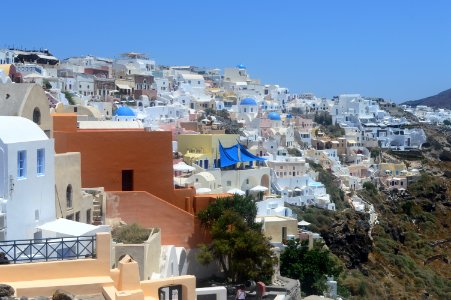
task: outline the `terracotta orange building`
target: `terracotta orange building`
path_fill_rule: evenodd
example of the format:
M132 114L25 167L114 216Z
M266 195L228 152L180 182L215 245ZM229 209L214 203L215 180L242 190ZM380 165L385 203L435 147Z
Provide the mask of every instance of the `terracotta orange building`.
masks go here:
M205 208L219 196L227 195L201 195L195 196L195 188L177 189L173 186L172 135L170 131L146 131L142 129L101 129L89 130L77 128L77 114L53 114L53 133L56 153L75 152L81 152L82 187L103 187L107 192L107 204L105 210L107 219L120 219L128 223L137 223L145 227L161 227L163 243L190 248L195 248L199 243L208 241L208 236L200 227L195 215L200 210Z
M185 210L186 197L192 198L195 193L194 189L175 189L173 182L172 145L172 134L168 131L146 131L142 129L101 129L89 130L77 128L77 116L73 114L53 114L53 131L55 142L55 153L76 152L81 152L82 187L103 187L108 191L146 191Z

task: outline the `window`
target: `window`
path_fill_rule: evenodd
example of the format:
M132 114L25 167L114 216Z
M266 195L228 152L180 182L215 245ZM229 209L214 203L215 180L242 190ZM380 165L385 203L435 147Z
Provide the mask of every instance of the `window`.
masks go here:
M231 181L227 181L227 186L231 186Z
M26 176L26 151L24 150L20 151L18 151L17 162L18 162L17 175L18 178L25 178Z
M38 107L35 107L33 111L33 122L37 124L38 125L42 124L41 123L41 115L40 111Z
M80 222L80 212L76 212L75 217L75 221Z
M37 174L40 175L44 175L45 169L45 149L42 148L37 150Z
M66 204L67 208L72 208L73 192L72 186L73 185L69 184L66 189Z

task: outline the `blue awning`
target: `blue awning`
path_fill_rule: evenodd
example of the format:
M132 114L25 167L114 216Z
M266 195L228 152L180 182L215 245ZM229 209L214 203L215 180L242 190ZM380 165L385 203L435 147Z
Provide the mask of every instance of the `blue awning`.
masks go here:
M239 144L240 150L240 161L243 162L262 161L266 160L266 159L256 156L251 153L241 144Z
M225 150L229 148L224 148L220 142L219 142L220 162L220 166L221 168L236 164L238 161L239 163L237 155L234 158L233 154L232 155L228 153L228 151ZM236 149L236 152L238 152L238 149ZM229 151L232 153L234 152L233 151Z
M254 155L247 150L244 146L239 143L231 147L226 148L222 146L221 142L219 142L220 162L220 166L221 168L233 165L239 162L244 162L263 161L267 159L265 159Z

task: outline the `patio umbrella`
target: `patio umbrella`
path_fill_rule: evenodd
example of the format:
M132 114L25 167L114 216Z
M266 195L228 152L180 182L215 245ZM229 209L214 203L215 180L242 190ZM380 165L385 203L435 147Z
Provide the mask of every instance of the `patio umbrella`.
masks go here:
M198 188L200 189L196 189L196 193L199 194L206 194L211 192L211 189L207 188Z
M299 224L297 225L302 226L308 226L312 223L307 222L303 220L297 223Z
M250 189L250 191L255 192L264 192L268 190L268 188L260 185L258 185Z
M230 194L245 195L245 192L237 188L234 188L229 190L226 192Z
M187 172L191 172L195 170L195 167L190 166L183 162L176 163L178 164L173 165L173 169L176 171Z

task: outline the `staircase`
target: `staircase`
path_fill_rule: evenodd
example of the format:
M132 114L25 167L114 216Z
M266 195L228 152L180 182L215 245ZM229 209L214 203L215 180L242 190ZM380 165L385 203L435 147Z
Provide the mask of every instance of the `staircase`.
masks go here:
M84 189L82 190L86 193L90 195L88 196L91 197L93 204L91 222L92 225L100 225L104 224L103 208L103 204L105 195L103 189Z
M93 202L92 225L102 225L103 223L102 205L101 198L99 200L99 197L94 197Z

